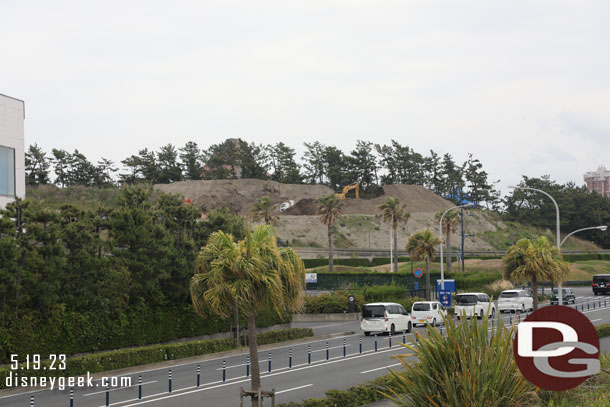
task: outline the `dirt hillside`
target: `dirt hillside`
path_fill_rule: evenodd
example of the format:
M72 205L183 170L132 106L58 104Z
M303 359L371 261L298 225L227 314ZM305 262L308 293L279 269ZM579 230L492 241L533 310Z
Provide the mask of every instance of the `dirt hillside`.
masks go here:
M265 196L269 197L272 204L277 204L290 200L297 202L303 199L315 199L321 196L333 193L331 188L321 185L307 185L283 184L273 181L267 181L255 179L238 179L236 180L206 180L175 182L177 183L155 185L155 188L168 193L177 193L191 199L194 205L200 207L203 211L207 212L222 206L228 207L230 210L244 214L248 213L255 202L260 198ZM277 213L280 209L276 208Z
M315 215L317 209L316 198L333 193L332 189L321 185L311 185L283 184L273 181L268 181L253 179L239 179L237 180L214 180L186 181L169 184L156 185L155 187L165 192L182 194L185 198L190 198L196 206L207 212L221 206L225 206L234 211L244 214L248 212L257 199L268 195L273 205L293 199L295 205L284 212L284 215ZM373 199L355 199L350 197L344 201L344 214L379 214L377 206L389 196L397 197L400 202L406 204L407 211L411 213L422 212L436 212L451 207L452 203L444 199L423 187L416 185L387 185L383 187L384 195ZM279 204L275 210L279 213Z

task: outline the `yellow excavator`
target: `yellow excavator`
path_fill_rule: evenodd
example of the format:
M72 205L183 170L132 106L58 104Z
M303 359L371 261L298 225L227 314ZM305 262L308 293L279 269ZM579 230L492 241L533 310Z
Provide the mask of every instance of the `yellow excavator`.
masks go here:
M359 182L355 182L355 183L348 185L343 188L342 193L336 194L335 195L338 199L345 200L346 198L346 194L351 190L355 189L356 199L359 199Z

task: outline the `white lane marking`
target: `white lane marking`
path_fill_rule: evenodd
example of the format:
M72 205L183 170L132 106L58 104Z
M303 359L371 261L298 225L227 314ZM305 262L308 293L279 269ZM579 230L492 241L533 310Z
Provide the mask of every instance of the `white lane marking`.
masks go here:
M591 320L591 322L594 322L602 320L602 318L597 319Z
M378 368L373 369L360 372L362 374L364 374L380 370L398 366L402 365L401 363L397 363L391 365L385 366Z
M368 353L359 354L351 357L343 358L342 356L334 358L336 360L322 361L318 363L286 370L279 372L262 375L260 377L269 377L312 368L324 366L340 362L369 356L376 355L398 350L409 351L403 347L397 347L376 352L372 351ZM250 381L250 378L245 378L240 380L219 384L218 385L204 388L196 389L178 394L167 395L167 396L145 401L140 401L134 404L125 405L124 407L131 407L172 398L194 393L218 388ZM125 401L114 403L110 405L117 405L125 403ZM179 388L176 392L183 390Z
M111 388L108 390L109 392L135 387L139 385L140 384L134 384L130 386ZM83 397L87 397L93 395L104 393L106 392L106 390L102 390L102 391L95 392L83 394ZM141 385L145 385L155 383L159 381L155 380L154 381L150 381L142 383L141 384Z
M275 394L279 394L296 390L313 386L313 384L309 384L305 385L293 388L280 391L275 392Z

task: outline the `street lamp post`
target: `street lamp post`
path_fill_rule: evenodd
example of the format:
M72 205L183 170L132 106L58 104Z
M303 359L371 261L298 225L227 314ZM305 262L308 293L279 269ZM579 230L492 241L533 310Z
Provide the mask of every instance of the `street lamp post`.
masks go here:
M579 229L570 233L561 241L560 246L561 247L569 237L576 233L587 230L598 230L605 231L609 228L608 227L604 225L602 226L590 227Z
M558 205L552 196L546 192L542 190L530 187L514 186L510 185L508 188L516 189L531 190L542 193L551 199L555 206L556 210L556 240L557 248L559 251L561 246L560 239L560 218L559 209ZM563 304L562 285L561 280L558 285L558 298L559 304ZM538 293L533 293L536 295Z
M443 217L450 211L457 208L461 208L472 207L473 205L471 202L466 204L454 206L446 210L441 216L439 223L439 234L441 238L440 249L441 281L441 290L444 290L444 272L443 245L442 236L443 238L442 225Z

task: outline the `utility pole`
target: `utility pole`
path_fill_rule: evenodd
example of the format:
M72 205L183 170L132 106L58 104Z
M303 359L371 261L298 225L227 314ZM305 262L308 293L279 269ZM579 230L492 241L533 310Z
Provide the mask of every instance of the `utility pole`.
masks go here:
M462 273L464 273L465 269L465 261L464 256L465 258L464 251L465 238L464 229L464 211L462 207L461 209L461 257L462 269Z

